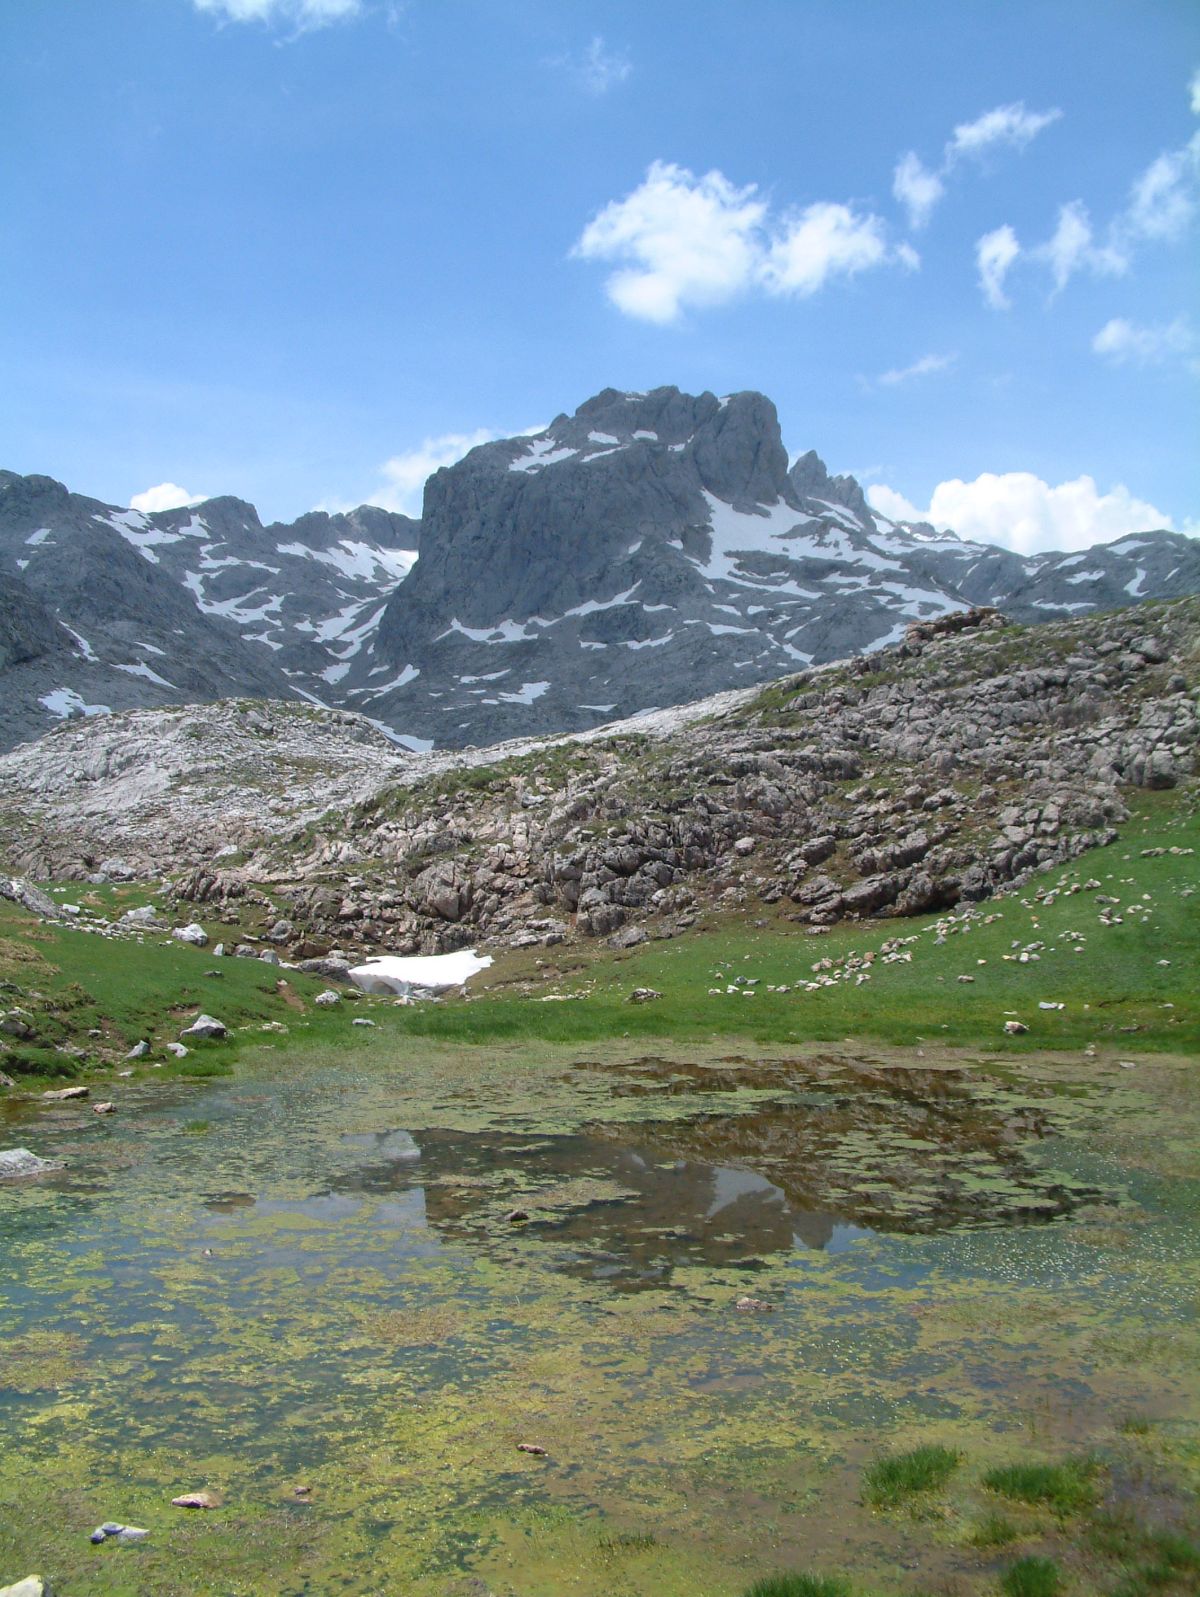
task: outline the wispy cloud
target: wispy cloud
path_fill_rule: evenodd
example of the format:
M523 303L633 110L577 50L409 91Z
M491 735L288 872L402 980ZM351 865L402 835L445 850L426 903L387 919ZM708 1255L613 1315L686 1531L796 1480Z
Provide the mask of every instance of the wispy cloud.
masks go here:
M945 186L941 176L925 167L914 151L908 151L895 168L893 183L893 195L907 210L911 227L917 231L925 226L933 210L944 194Z
M881 374L873 381L876 385L884 387L895 387L919 378L947 371L955 364L958 358L957 353L943 354L930 353L920 358L907 367L892 369Z
M655 161L638 189L604 207L585 229L571 252L575 258L621 263L605 284L610 300L627 315L664 324L676 320L685 308L713 306L755 289L774 296L810 297L832 280L896 261L912 269L920 263L911 248L895 249L888 243L884 221L844 203L822 202L774 216L753 183L739 188L717 170L700 176L678 165Z
M970 158L978 160L1004 148L1024 151L1041 131L1062 117L1062 112L1056 108L1045 111L1029 111L1022 101L988 110L973 121L959 124L944 147L940 167L934 169L926 166L915 151L907 151L896 164L893 177L893 196L905 207L911 227L915 230L923 228L946 191L946 180L963 160Z
M211 14L226 22L259 23L288 26L302 32L359 16L363 10L362 0L192 0L196 9L203 13Z
M586 92L599 98L627 80L633 72L633 62L626 52L610 47L602 37L598 35L592 38L588 46L581 54L559 58L558 64L567 68Z
M1009 309L1011 303L1005 292L1005 282L1008 272L1021 253L1019 242L1012 227L1006 224L981 237L977 242L976 251L978 274L986 303L993 309Z
M1002 474L984 473L970 483L956 478L937 484L927 507L919 508L898 491L880 483L867 488L867 499L874 508L895 520L928 522L940 530L952 530L964 538L1007 547L1023 553L1047 550L1075 550L1150 529L1175 530L1171 518L1149 503L1137 498L1121 483L1102 493L1090 475L1052 486L1032 473L1015 472Z
M1193 358L1199 346L1196 334L1184 318L1178 318L1169 323L1142 325L1120 318L1113 318L1092 339L1092 351L1115 364L1160 365L1179 359L1187 361L1196 369L1197 363Z
M208 496L192 494L186 489L172 482L164 482L132 496L129 502L131 508L148 514L196 505L202 502Z
M1043 112L1028 111L1023 101L990 110L971 122L958 125L946 147L945 158L948 167L964 157L981 157L1001 148L1011 148L1022 152L1040 132L1061 118L1063 113L1056 108Z
M1200 115L1200 67L1193 74L1189 86L1189 96L1191 109L1194 114Z

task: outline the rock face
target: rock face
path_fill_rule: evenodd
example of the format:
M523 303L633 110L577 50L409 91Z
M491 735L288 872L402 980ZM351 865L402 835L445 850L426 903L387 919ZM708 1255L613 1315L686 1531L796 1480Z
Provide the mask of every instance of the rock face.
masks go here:
M57 720L137 707L241 696L284 698L327 691L347 669L338 656L356 642L364 621L374 624L389 590L411 565L416 529L410 519L368 506L344 516L313 513L292 524L263 527L253 507L231 497L208 500L195 508L146 515L76 495L50 478L0 472L0 748L40 734Z
M413 749L446 748L597 726L653 706L672 705L898 641L907 624L986 604L1028 622L1200 591L1200 541L1152 530L1077 554L1024 557L873 513L854 478L830 475L812 450L789 466L774 407L761 393L690 396L670 387L636 395L607 389L539 434L485 444L428 480L422 523L372 507L264 527L252 505L227 497L151 516L86 499L48 478L0 475L0 748L42 733L59 718L235 696L304 697L366 713Z
M1200 589L1200 544L1176 534L1147 533L1077 555L1024 557L873 514L853 477L832 477L811 450L789 468L774 406L759 393L693 397L665 387L646 394L602 393L538 435L483 445L427 483L418 565L387 603L372 653L356 658L348 680L356 701L390 723L445 747L596 725L610 718L773 677L900 640L908 623L984 603L1027 622L1129 603L1130 597L1172 596Z

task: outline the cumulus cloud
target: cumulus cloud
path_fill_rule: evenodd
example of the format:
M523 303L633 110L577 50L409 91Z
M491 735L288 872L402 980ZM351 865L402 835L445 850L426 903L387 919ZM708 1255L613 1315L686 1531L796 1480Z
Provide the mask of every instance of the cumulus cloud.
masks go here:
M424 439L419 446L392 456L380 467L381 483L368 498L368 503L416 517L421 515L424 483L433 472L462 458L471 449L500 435L487 429L478 429L470 433L446 434Z
M946 147L945 158L947 167L965 156L980 157L998 148L1009 147L1022 152L1041 131L1062 117L1062 111L1056 108L1043 112L1030 112L1021 101L988 111L972 122L958 125Z
M174 483L164 482L132 496L130 503L131 508L148 514L200 504L207 496L190 494L188 490Z
M918 378L946 371L956 363L958 357L956 353L944 355L930 353L920 358L907 367L885 371L874 380L879 386L894 387Z
M1092 351L1116 364L1156 365L1193 356L1198 347L1196 335L1185 319L1179 318L1168 324L1140 325L1121 318L1113 318L1092 339Z
M362 0L192 0L196 9L229 22L256 22L288 25L301 30L321 27L362 14Z
M980 282L986 303L994 309L1007 309L1011 304L1004 291L1005 277L1022 251L1013 229L1006 224L983 236L977 241L976 254Z
M1078 550L1136 532L1154 529L1175 530L1171 518L1149 503L1138 499L1121 483L1102 493L1088 474L1053 487L1032 473L1014 472L1001 474L984 473L970 483L956 478L936 485L927 508L919 508L897 491L882 484L868 487L867 499L874 508L895 520L922 521L966 539L1007 547L1019 553Z
M816 203L788 219L769 247L762 265L762 279L769 292L806 297L815 293L833 276L851 276L887 261L889 254L882 221L874 215L860 215L844 204Z
M700 177L678 165L657 161L651 165L642 184L623 199L609 203L588 225L571 252L575 258L623 263L605 285L611 301L627 315L663 324L675 321L685 308L718 305L754 288L775 295L811 296L834 277L846 277L893 260L913 269L920 262L911 248L891 249L882 219L844 204L823 202L774 218L754 183L738 188L716 169Z
M572 252L578 259L630 261L607 280L607 293L615 305L628 315L664 324L675 319L684 305L702 306L720 304L745 289L754 276L761 249L759 237L768 207L756 197L756 185L737 188L716 169L700 177L675 164L655 161L642 184L622 200L611 202L588 224Z
M915 152L909 151L898 162L894 172L893 195L907 209L910 227L918 231L926 225L933 210L945 191L945 186L939 174L925 167Z

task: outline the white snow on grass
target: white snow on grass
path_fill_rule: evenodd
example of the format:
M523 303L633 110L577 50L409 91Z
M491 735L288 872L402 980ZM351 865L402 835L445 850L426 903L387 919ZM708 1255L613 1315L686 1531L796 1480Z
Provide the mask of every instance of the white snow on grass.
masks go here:
M154 683L165 687L173 691L179 691L176 687L144 663L134 664L115 664L114 668L130 675L142 677Z
M88 705L75 690L60 688L40 697L39 701L52 715L62 719L74 714L81 714L87 717L112 714L111 707L99 704L95 705Z
M415 987L440 990L465 984L470 978L493 963L492 956L479 956L474 949L464 949L449 954L426 956L380 956L350 970L351 979L365 992L405 994Z

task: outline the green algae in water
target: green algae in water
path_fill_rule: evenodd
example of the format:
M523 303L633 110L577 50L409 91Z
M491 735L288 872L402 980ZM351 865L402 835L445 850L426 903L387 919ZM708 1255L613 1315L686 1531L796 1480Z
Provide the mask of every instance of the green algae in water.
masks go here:
M969 1070L893 1071L877 1060L569 1061L499 1052L490 1060L433 1051L356 1070L337 1059L244 1067L234 1081L131 1089L118 1126L20 1109L21 1138L49 1154L71 1144L68 1170L0 1198L0 1330L17 1353L0 1385L0 1571L42 1567L70 1591L299 1593L740 1593L768 1569L806 1568L834 1534L858 1585L886 1585L897 1562L979 1585L969 1536L989 1507L980 1476L1019 1455L1032 1425L1064 1434L1071 1447L1153 1448L1158 1467L1185 1471L1197 1402L1170 1340L1195 1277L1195 1241L1180 1218L1179 1184L1146 1168L1148 1100L1126 1087L1099 1095L1023 1072L1005 1081ZM873 1515L858 1500L869 1458L924 1445L965 1454L945 1497L945 1532ZM144 1547L91 1549L86 1532L110 1516L149 1526ZM182 1517L169 1498L204 1485L222 1495L213 1514ZM1136 1181L1115 1160L1123 1125L1138 1145ZM1163 1418L1141 1437L1118 1430L1133 1410ZM1123 1226L1115 1240L1091 1221L1098 1197Z

